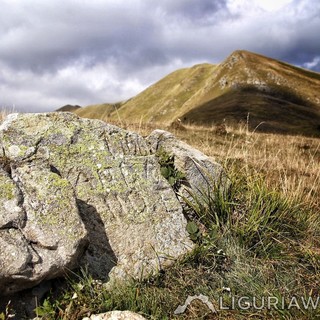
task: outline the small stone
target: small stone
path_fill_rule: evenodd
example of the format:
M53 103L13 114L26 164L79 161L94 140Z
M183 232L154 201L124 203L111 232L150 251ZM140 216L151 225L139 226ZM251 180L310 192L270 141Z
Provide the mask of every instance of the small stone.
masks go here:
M101 313L103 314L91 315L90 317L86 317L82 319L84 320L143 320L147 319L138 314L130 311L109 311L111 312Z

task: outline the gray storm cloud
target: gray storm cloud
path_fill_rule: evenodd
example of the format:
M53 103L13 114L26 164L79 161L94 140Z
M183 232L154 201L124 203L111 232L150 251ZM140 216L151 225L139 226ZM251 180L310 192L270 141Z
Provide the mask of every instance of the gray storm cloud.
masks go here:
M0 24L0 107L15 108L19 111L49 111L69 103L83 105L93 103L118 101L129 98L173 70L203 62L218 63L236 49L246 49L289 62L289 63L320 71L320 2L316 0L295 0L279 11L268 12L261 8L250 5L250 1L226 0L210 0L196 1L192 0L162 1L148 0L116 1L90 0L82 1L69 0L61 1L19 0L13 1L6 0L1 1Z

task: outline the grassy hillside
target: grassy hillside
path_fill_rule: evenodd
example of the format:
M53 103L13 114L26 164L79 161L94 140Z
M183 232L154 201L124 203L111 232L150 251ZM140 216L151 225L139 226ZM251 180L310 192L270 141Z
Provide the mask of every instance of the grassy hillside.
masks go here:
M212 86L202 98L202 102L190 111L183 115L183 120L198 124L210 125L227 121L227 123L246 121L248 114L250 119L249 124L252 128L258 127L258 131L313 135L320 136L320 74L297 68L281 62L258 55L243 51L236 51L227 60L220 65L212 82ZM217 83L224 92L217 95Z
M246 51L235 51L225 61L218 65L203 64L188 68L175 71L134 97L124 103L115 111L109 109L108 104L85 108L81 112L81 116L95 117L106 120L126 120L132 122L157 122L169 124L177 119L181 119L183 123L211 126L224 122L228 124L246 122L249 114L250 125L260 131L285 133L294 134L299 133L314 136L320 136L320 74L292 66L286 63Z
M92 105L82 108L76 110L73 112L81 117L82 117L94 119L105 119L109 117L113 113L117 114L116 113L117 109L121 108L122 103L116 103L112 104L108 103L103 103L105 104Z
M221 123L231 124L235 124L239 122L248 123L250 130L257 130L261 132L285 133L298 134L320 137L320 113L318 108L313 105L307 105L303 103L295 102L295 98L291 94L287 99L279 94L268 94L260 92L248 87L243 89L230 91L195 108L183 115L183 122L193 124L210 126Z
M216 66L208 64L202 64L189 68L178 70L172 73L125 103L116 116L113 113L110 118L115 119L118 117L131 121L140 122L138 121L148 122L152 121L169 123L174 119L178 117L191 107L190 103L190 99L197 95L198 91L203 89L205 87L208 80L216 68Z

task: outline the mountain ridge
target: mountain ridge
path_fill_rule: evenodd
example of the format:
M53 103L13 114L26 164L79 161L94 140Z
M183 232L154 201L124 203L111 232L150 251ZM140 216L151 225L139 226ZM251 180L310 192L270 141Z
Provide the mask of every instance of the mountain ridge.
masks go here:
M304 69L258 54L243 50L236 50L221 63L217 65L206 63L174 71L149 87L134 97L111 108L109 104L105 104L109 108L107 113L102 105L74 110L78 115L92 117L88 110L95 109L94 117L109 121L122 119L131 122L160 122L168 125L178 119L185 123L190 123L195 125L210 126L227 122L232 124L246 121L249 115L251 129L257 128L261 131L320 136L320 74Z

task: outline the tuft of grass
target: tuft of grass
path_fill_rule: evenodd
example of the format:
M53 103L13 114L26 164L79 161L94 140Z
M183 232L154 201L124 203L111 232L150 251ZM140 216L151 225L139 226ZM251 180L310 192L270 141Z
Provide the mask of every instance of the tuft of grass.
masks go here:
M2 122L6 116L7 115L5 111L0 111L0 122Z
M0 123L4 120L6 116L10 114L15 112L15 110L14 105L11 109L7 108L2 108L0 111Z
M186 131L175 130L176 136L181 139L222 163L227 170L238 171L243 172L245 177L252 176L258 176L264 180L266 187L270 190L277 190L287 198L294 198L307 205L311 205L320 210L320 172L319 168L320 158L320 140L315 138L307 138L302 136L270 134L259 133L255 131L250 131L248 122L233 127L227 126L227 134L218 136L215 132L215 127L210 128L195 126L188 126Z
M176 169L174 165L174 155L171 155L167 153L164 149L160 148L157 152L158 163L160 164L160 171L162 175L169 183L172 188L176 191L178 191L180 187L182 181L184 180L185 176L182 172Z
M4 311L0 313L0 320L6 320L11 319L15 317L15 313L13 311L11 307L11 301L9 300L6 304L5 309Z

